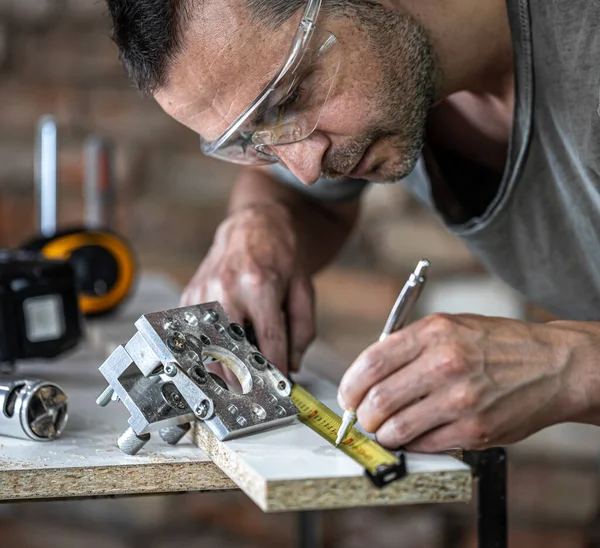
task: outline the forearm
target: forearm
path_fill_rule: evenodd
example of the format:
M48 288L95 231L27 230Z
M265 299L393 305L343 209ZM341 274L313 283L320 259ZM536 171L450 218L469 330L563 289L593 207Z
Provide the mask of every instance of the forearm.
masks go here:
M324 205L310 199L293 189L274 180L266 171L248 168L242 171L235 185L231 198L229 208L230 213L255 207L258 211L263 207L282 207L289 213L288 218L296 235L299 259L310 276L333 260L348 238L358 218L359 208L358 200L348 202Z
M560 328L563 333L567 334L567 338L557 339L565 342L556 346L556 357L564 364L565 382L568 392L568 400L574 411L568 421L600 425L600 322L584 321L564 321L560 320L548 324Z

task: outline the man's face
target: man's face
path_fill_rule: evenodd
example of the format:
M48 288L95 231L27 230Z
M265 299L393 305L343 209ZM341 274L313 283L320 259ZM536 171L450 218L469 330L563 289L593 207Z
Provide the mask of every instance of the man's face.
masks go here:
M273 147L281 162L305 184L312 184L321 176L333 178L346 176L380 182L392 182L406 176L414 167L422 145L426 114L434 99L435 59L423 30L413 19L386 8L348 0L348 6L334 12L322 11L317 22L317 32L329 31L336 36L341 52L341 61L335 82L313 134L299 142ZM286 58L301 17L298 12L277 30L269 29L251 20L244 2L237 0L213 0L203 5L183 33L183 48L170 70L168 83L155 94L156 100L168 114L208 140L216 139L257 96Z

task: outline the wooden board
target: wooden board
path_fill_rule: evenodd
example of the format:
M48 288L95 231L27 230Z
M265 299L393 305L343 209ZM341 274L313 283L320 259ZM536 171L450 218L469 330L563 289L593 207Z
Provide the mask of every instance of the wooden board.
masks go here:
M368 506L468 501L472 494L472 474L470 468L462 462L448 455L431 455L408 453L407 458L408 477L382 489L376 489L364 475L362 468L303 424L297 421L292 425L227 442L219 442L210 431L200 423L196 427L195 441L226 474L265 512ZM336 412L341 413L336 401L336 389L334 385L308 372L295 379L313 394Z
M156 435L137 456L124 455L116 445L117 436L127 427L128 412L122 404L112 403L104 409L95 404L96 398L106 384L97 369L104 359L87 346L74 355L60 362L31 364L20 368L21 374L50 379L62 387L69 397L69 419L63 436L54 442L39 442L0 437L0 500L78 497L125 494L160 493L225 489L235 489L236 485L220 471L202 451L192 444L191 435L174 447L167 445Z
M300 424L222 444L198 430L196 436L219 466L194 444L192 432L175 447L168 446L157 436L136 456L125 456L116 445L117 436L127 428L128 412L121 403L112 403L106 408L99 408L94 401L106 384L97 368L118 344L126 343L136 330L133 324L142 314L178 306L179 291L169 280L159 276L145 276L134 297L115 317L91 321L87 327L88 341L75 352L59 360L28 363L19 365L19 374L52 380L62 386L69 398L69 421L61 439L47 443L0 437L0 500L81 497L124 494L161 493L242 488L265 511L466 500L471 497L471 473L465 465L448 456L408 455L410 476L403 481L382 491L374 490L362 475L362 471L350 459L326 444L308 428ZM320 377L307 375L303 380L314 394L336 409L334 386ZM306 360L306 369L327 371L334 357L325 345L315 344Z

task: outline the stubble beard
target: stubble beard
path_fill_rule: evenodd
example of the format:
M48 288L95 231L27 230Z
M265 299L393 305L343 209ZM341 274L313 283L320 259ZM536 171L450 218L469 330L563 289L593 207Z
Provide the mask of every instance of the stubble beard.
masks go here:
M423 26L408 14L401 14L377 4L366 3L359 0L348 0L348 10L363 29L373 53L381 64L381 81L376 92L375 110L378 120L371 124L373 129L328 153L324 162L322 176L328 178L340 178L348 175L369 147L375 142L385 139L390 149L394 150L394 157L387 159L378 170L377 182L386 183L396 182L408 176L415 168L425 141L425 126L428 112L436 98L440 74L439 65L427 33Z

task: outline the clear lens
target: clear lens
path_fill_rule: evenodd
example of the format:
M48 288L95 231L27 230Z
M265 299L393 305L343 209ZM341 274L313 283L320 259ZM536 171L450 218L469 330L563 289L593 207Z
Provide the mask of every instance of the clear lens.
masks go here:
M338 71L341 56L340 47L334 35L327 33L323 36L315 36L314 44L303 56L302 62L284 78L277 87L273 89L249 115L243 125L215 150L211 143L201 142L204 153L226 161L249 165L257 165L275 163L279 160L271 147L298 142L308 137L315 130L324 106L329 96Z

